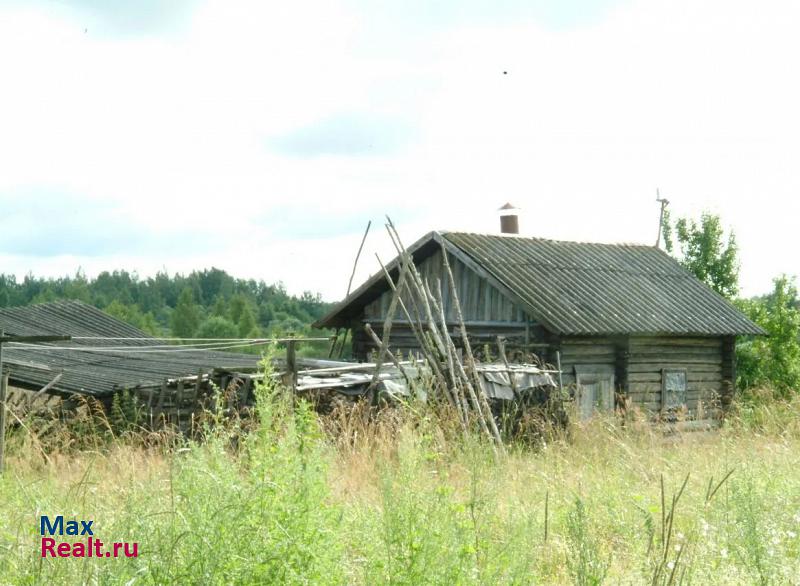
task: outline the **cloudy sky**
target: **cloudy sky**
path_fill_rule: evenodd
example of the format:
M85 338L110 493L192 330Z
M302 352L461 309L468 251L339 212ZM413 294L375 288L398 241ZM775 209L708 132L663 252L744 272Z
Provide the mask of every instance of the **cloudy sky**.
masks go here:
M799 7L794 1L478 0L331 1L193 0L118 2L98 0L0 0L0 273L59 275L124 268L145 275L218 266L237 276L284 282L290 291L316 290L331 301L343 295L366 221L374 220L357 280L378 269L372 252L391 255L381 218L389 213L408 242L435 228L497 232L496 209L508 200L523 209L521 232L541 237L590 241L653 243L657 227L656 187L671 201L672 215L698 215L704 208L720 214L740 240L744 294L764 293L777 273L800 274L797 235L800 218L800 83L797 72Z

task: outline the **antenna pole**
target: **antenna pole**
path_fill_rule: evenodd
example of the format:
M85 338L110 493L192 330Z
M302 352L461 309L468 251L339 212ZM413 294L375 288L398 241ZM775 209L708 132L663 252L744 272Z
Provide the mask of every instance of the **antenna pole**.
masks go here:
M658 227L658 232L657 239L655 245L656 249L660 246L662 230L663 221L666 207L669 203L668 199L660 197L660 192L657 187L657 196L656 201L660 203L660 213Z

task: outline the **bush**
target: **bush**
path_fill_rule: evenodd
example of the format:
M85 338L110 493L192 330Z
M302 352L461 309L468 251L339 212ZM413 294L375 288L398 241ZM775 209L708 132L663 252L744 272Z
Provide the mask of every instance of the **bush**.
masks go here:
M761 386L772 386L783 398L800 388L800 311L798 307L798 294L794 281L785 276L774 279L774 291L764 298L742 301L740 307L750 319L760 326L769 334L765 337L757 337L741 342L737 348L738 375L737 386L743 389L749 389Z
M196 337L201 338L215 338L219 339L226 338L237 338L239 333L235 324L226 318L219 316L212 316L204 321L197 330Z

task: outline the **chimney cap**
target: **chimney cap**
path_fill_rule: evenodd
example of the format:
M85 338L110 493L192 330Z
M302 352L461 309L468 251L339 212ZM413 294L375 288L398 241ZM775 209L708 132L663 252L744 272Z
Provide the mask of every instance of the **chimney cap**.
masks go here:
M512 204L510 203L506 203L497 210L500 216L506 216L517 215L521 210Z

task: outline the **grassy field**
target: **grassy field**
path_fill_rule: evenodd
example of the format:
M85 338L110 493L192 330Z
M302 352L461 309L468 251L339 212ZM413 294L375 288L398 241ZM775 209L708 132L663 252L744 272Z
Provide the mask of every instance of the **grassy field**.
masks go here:
M511 447L507 457L495 457L488 446L475 439L452 439L447 427L431 417L386 412L369 425L356 416L325 422L339 431L334 438L307 407L290 408L262 393L260 425L246 433L231 425L220 426L202 443L184 443L139 434L114 436L98 430L44 449L33 430L17 430L10 438L11 457L0 483L0 584L251 584L274 583L343 584L671 584L800 584L800 405L762 401L757 407L739 408L720 432L666 436L643 425L598 420L535 447ZM138 542L139 558L41 559L39 515L94 520L95 535L105 541Z

